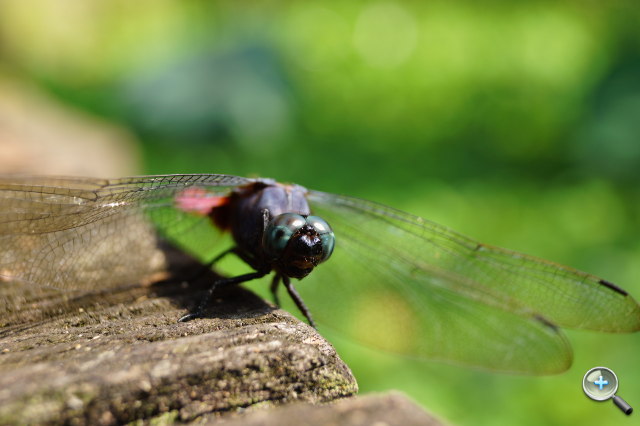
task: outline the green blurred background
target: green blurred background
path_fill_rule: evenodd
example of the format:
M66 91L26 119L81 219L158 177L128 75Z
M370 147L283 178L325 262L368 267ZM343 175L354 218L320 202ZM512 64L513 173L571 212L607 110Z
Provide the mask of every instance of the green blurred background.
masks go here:
M329 2L214 2L189 0L9 1L0 2L0 73L10 81L31 84L63 104L131 130L142 161L138 174L207 172L271 177L317 189L372 199L429 218L480 240L537 255L603 276L640 297L640 19L640 9L635 1L591 2L568 1L364 2L352 0ZM600 364L612 368L621 380L620 395L640 410L639 336L569 332L575 351L575 364L566 374L550 377L507 376L428 362L411 361L357 346L339 336L328 335L357 377L362 392L401 389L438 416L454 424L598 424L627 420L609 402L598 404L583 396L580 380L587 369Z

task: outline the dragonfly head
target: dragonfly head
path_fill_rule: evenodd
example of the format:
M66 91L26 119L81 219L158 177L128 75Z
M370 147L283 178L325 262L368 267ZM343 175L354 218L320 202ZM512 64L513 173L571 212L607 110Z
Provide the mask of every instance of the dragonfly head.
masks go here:
M284 275L294 278L302 278L306 276L319 264L325 261L331 256L335 243L335 237L333 231L326 221L316 216L304 216L292 213L284 213L274 218L268 225L263 237L263 247L266 253L271 259L277 270Z

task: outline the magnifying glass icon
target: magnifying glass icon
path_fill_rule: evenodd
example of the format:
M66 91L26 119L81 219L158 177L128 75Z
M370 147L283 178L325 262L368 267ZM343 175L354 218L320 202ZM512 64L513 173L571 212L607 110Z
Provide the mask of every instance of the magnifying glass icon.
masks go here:
M629 404L620 397L615 394L618 388L618 381L617 377L613 371L605 367L594 367L587 371L583 379L583 389L586 395L591 399L597 401L604 401L609 399L613 399L614 404L623 412L627 415L631 414L633 409Z

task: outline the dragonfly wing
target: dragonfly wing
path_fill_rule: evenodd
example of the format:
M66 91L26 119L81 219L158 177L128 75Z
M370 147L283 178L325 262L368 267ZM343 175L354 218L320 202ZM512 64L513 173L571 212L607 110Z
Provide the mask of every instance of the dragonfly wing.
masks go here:
M135 282L164 267L164 260L157 250L156 231L181 245L198 244L189 235L194 233L215 232L208 218L187 213L176 208L175 195L189 188L204 188L207 194L226 194L234 187L251 181L247 179L223 175L163 175L126 178L111 180L76 178L0 177L0 243L5 248L0 255L0 275L6 280L13 280L64 289L91 288L97 284L107 286ZM205 233L203 240L210 241Z
M536 373L560 372L569 367L572 355L566 339L552 323L564 326L610 331L634 331L640 326L640 311L636 302L629 296L601 282L597 277L536 258L483 245L423 219L368 201L311 191L308 196L313 212L328 221L336 235L336 248L332 258L298 286L316 316L326 315L318 320L346 331L357 339L387 349L427 358L444 360L496 370ZM325 305L314 307L314 300L329 300ZM337 312L344 312L350 320L347 324ZM362 320L364 327L354 327ZM372 321L364 321L368 315Z

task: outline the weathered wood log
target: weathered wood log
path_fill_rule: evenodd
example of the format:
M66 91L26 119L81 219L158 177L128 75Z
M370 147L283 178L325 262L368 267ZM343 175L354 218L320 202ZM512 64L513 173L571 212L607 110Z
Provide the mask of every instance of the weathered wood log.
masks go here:
M190 285L176 281L167 281L149 286L137 286L75 297L47 298L45 306L28 305L0 330L0 424L38 423L109 424L152 418L168 412L175 412L178 421L190 421L205 413L230 411L257 404L275 404L293 401L323 402L352 395L357 392L357 385L348 367L339 359L331 345L312 328L283 311L277 309L240 287L218 293L206 318L184 323L176 323L186 307L196 305L213 277L206 276ZM48 318L35 317L45 311Z

